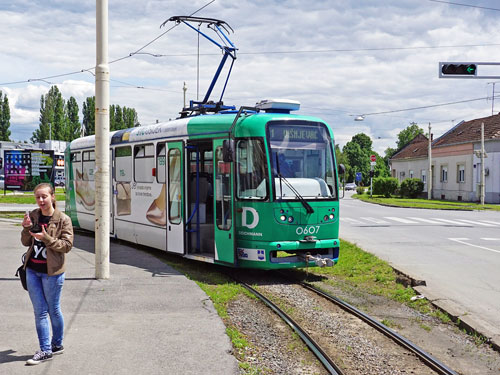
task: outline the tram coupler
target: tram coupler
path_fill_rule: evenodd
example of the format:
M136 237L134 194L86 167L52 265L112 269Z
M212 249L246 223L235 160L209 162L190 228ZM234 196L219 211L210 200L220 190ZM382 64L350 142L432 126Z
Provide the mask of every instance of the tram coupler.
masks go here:
M332 267L334 264L333 260L329 258L324 258L320 255L318 255L314 256L308 253L304 255L298 255L302 258L305 259L306 263L313 261L315 262L316 266L321 267Z

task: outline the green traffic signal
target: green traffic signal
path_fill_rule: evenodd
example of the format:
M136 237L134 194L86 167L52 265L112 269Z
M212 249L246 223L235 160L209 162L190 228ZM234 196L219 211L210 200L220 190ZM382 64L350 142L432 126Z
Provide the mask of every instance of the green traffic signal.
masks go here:
M441 70L442 74L445 75L476 75L477 69L477 68L476 64L443 64Z

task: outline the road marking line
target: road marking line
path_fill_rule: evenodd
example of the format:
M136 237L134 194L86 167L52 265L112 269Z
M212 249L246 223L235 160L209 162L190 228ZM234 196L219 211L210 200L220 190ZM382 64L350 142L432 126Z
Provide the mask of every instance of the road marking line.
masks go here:
M479 248L485 250L497 253L500 253L500 251L477 245L471 244L464 241L466 240L470 240L466 238L447 238L452 241L453 241L466 245L473 247Z
M349 222L353 224L363 224L363 222L355 219L349 218L341 217L341 221L345 221Z
M463 222L474 224L476 224L489 227L493 227L496 225L491 224L483 223L475 221L462 219L457 219Z
M361 217L359 218L365 220L378 224L388 224L390 223L384 220L372 217Z
M434 224L443 224L436 221L428 219L422 218L413 217L409 217L407 218L411 219L427 223Z
M466 226L470 227L471 225L466 223L450 220L446 219L432 218L433 220L437 220L445 223L449 223L461 226Z
M496 225L500 225L500 222L491 221L487 220L480 220L483 222L492 224Z
M481 238L481 240L490 241L500 241L500 238Z
M409 220L401 218L395 217L384 217L384 218L395 221L407 224L416 224L416 222L414 221Z

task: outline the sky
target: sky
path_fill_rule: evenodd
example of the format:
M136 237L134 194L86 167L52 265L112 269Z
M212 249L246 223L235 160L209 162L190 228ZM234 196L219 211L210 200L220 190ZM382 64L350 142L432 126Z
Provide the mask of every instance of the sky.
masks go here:
M383 155L386 147L396 147L397 134L414 121L427 132L429 122L436 138L459 122L492 115L493 79L439 79L438 62L497 62L500 58L500 2L493 0L342 0L309 1L293 0L195 0L188 2L176 0L109 0L110 103L135 108L142 126L176 118L183 105L183 86L185 81L187 100L203 97L222 56L218 47L202 38L198 49L197 33L182 24L166 32L174 23L161 24L172 16L189 15L203 7L195 16L223 19L235 31L228 36L239 51L223 99L225 104L251 106L263 99L285 98L301 102L300 114L320 117L332 126L336 141L341 147L356 134L363 132L372 138L374 150ZM96 2L86 0L0 1L0 90L9 97L11 116L11 140L28 141L39 124L40 98L55 84L67 101L73 95L81 108L86 97L94 95L94 78L96 31ZM497 75L500 83L500 67L479 66L477 75ZM223 79L215 87L212 99L219 100ZM499 100L494 102L493 113L500 112ZM197 70L198 51L200 62L198 91ZM354 120L364 114L364 121ZM494 90L500 95L500 84ZM211 36L211 30L201 29Z

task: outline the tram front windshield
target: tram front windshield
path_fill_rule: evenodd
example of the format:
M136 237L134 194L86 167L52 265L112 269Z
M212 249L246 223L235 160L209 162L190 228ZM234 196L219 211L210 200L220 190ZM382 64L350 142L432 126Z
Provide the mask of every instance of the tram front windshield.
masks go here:
M275 197L279 199L298 199L297 194L308 200L336 199L336 183L333 154L333 145L325 125L321 123L314 123L282 122L280 123L270 123L268 128L271 162L273 174Z

